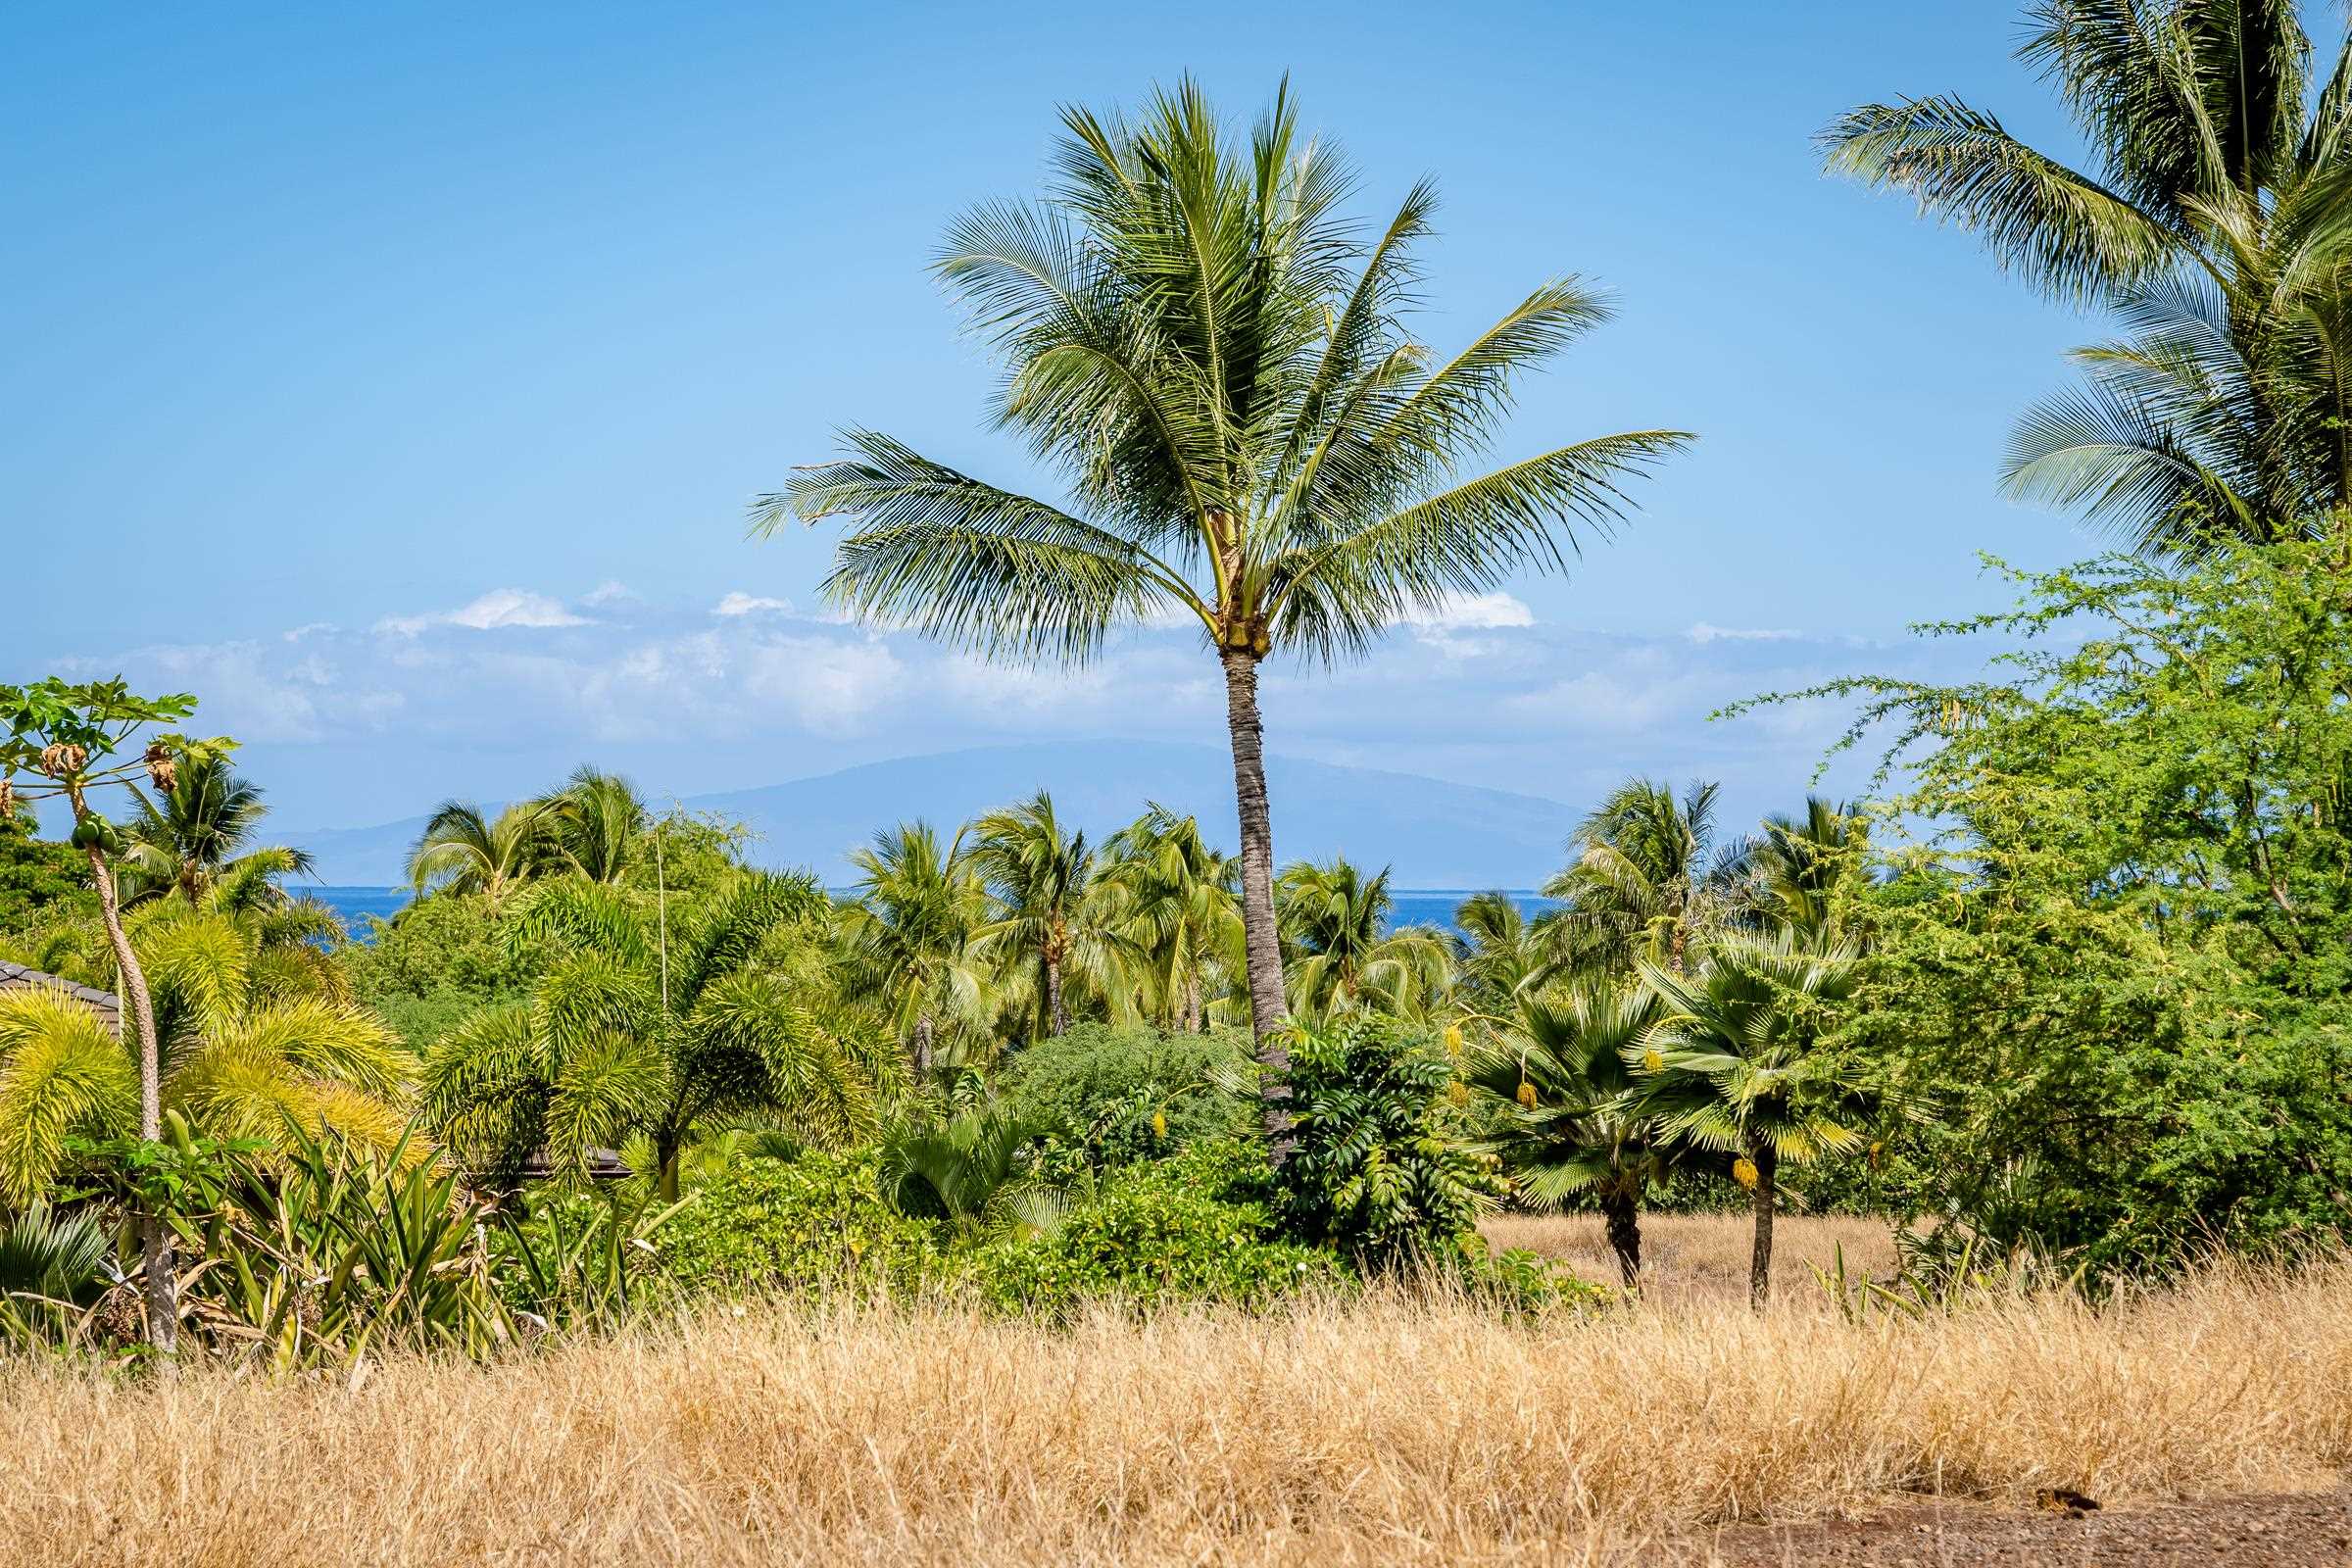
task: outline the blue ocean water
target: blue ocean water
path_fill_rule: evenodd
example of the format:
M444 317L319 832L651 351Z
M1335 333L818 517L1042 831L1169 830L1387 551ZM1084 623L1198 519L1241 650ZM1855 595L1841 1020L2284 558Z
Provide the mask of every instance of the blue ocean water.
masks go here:
M409 890L397 887L324 886L306 890L333 910L355 937L366 940L370 932L369 915L388 919L409 901ZM1476 890L1395 890L1393 925L1431 924L1453 930L1455 909ZM1549 906L1550 902L1528 890L1505 890L1514 903L1531 915Z

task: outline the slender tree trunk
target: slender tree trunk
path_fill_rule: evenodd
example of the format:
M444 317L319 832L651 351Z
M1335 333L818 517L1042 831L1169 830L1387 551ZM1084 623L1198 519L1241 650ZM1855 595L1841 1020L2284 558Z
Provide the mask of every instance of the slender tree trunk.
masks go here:
M93 845L85 851L100 903L102 919L118 968L122 1002L138 1057L140 1084L140 1138L151 1143L161 1141L160 1056L150 992L122 923L113 871L102 851ZM168 1357L176 1353L176 1285L171 1233L161 1216L143 1212L137 1216L137 1232L142 1255L141 1276L149 1344L159 1353Z
M1608 1239L1619 1262L1624 1285L1628 1291L1639 1290L1641 1263L1641 1240L1638 1200L1630 1194L1612 1190L1604 1195L1601 1201Z
M680 1140L676 1135L665 1132L657 1137L656 1147L659 1187L662 1200L666 1203L675 1202L679 1196L679 1175Z
M1754 1227L1750 1282L1751 1306L1760 1310L1769 1299L1774 1222L1777 1203L1777 1151L1768 1139L1760 1139L1750 1148L1749 1156L1755 1168L1756 1178L1752 1193Z
M1048 1021L1048 1033L1055 1037L1068 1031L1069 1024L1062 988L1061 965L1058 957L1049 952L1044 960L1045 1009Z
M926 1013L919 1016L915 1022L911 1050L912 1066L918 1087L929 1080L931 1072L932 1056L933 1023L931 1017Z
M1182 1028L1187 1033L1203 1033L1202 1007L1199 973L1196 969L1188 974L1185 986L1182 1019Z
M1246 932L1247 971L1260 1081L1261 1117L1273 1165L1282 1165L1293 1145L1290 1113L1289 1055L1281 1034L1287 1009L1272 893L1273 862L1269 806L1263 764L1261 724L1256 700L1257 662L1249 653L1229 650L1221 655L1228 695L1229 730L1235 776L1243 870L1243 912Z

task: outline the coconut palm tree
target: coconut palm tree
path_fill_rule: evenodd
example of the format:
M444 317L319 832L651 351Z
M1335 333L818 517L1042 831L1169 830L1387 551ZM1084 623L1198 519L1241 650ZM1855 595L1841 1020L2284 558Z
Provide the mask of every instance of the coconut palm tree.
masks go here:
M1678 973L1686 967L1694 945L1740 918L1745 906L1753 845L1743 838L1719 842L1716 817L1719 785L1693 782L1678 800L1665 784L1631 778L1610 794L1579 826L1568 865L1543 887L1543 894L1563 904L1543 921L1564 967L1581 972L1626 972L1644 957Z
M224 758L194 760L171 771L171 787L150 793L131 787L136 816L122 828L123 850L117 868L120 897L125 908L171 891L192 904L200 901L213 883L225 876L241 876L244 897L257 901L283 897L274 879L310 873L313 858L305 851L287 847L252 847L256 829L267 809L260 787L231 771Z
M1662 1136L1734 1156L1734 1174L1750 1192L1754 1225L1750 1287L1753 1303L1767 1300L1780 1166L1853 1152L1866 1142L1860 1128L1878 1106L1850 1060L1817 1047L1827 1011L1851 999L1860 972L1855 951L1848 945L1808 946L1786 928L1769 938L1740 934L1718 936L1688 974L1644 958L1638 966L1642 979L1657 996L1659 1015L1629 1054L1642 1075L1627 1103L1628 1114L1654 1119Z
M203 1135L285 1147L294 1130L327 1130L383 1149L398 1145L405 1127L399 1108L404 1057L396 1037L372 1016L332 995L293 990L267 961L264 943L247 924L170 901L127 933L148 982L162 1054L160 1111L178 1114ZM74 1139L125 1135L140 1126L139 1064L101 1017L64 992L37 988L0 993L0 1197L21 1204L40 1197L64 1170Z
M417 897L436 892L481 895L495 911L516 888L559 861L553 808L546 800L517 803L490 818L473 804L452 800L438 807L408 857L407 878Z
M421 1106L435 1135L482 1167L502 1172L542 1151L560 1167L583 1173L590 1150L640 1132L650 1140L662 1195L676 1198L678 1156L698 1126L714 1117L760 1119L811 1143L840 1144L873 1131L878 1097L892 1076L826 994L815 967L789 952L796 930L817 944L828 906L808 876L744 871L671 930L642 900L579 877L551 878L523 892L510 911L515 937L557 956L526 1002L484 1008L458 1026L425 1055Z
M1369 877L1342 857L1323 863L1297 861L1284 868L1277 885L1280 930L1293 956L1289 970L1290 1007L1295 1014L1317 1020L1342 1012L1367 1008L1408 1018L1424 1017L1451 985L1451 952L1446 936L1429 926L1388 927L1394 908L1387 867Z
M1476 893L1456 907L1453 956L1458 991L1469 1005L1492 1011L1508 1010L1522 997L1537 991L1554 975L1559 963L1545 923L1530 919L1517 902L1501 891Z
M997 903L995 913L972 936L984 952L1004 954L1015 963L1036 962L1039 998L1030 1039L1066 1032L1070 1022L1066 991L1069 980L1080 979L1099 995L1114 994L1118 972L1138 955L1113 923L1110 904L1096 886L1097 858L1084 833L1064 831L1048 793L1041 790L1030 801L977 817L966 829L967 862Z
M1655 1118L1631 1109L1628 1094L1637 1082L1628 1055L1637 1056L1658 1015L1656 995L1639 983L1593 977L1552 994L1519 993L1510 1010L1465 1043L1464 1081L1488 1098L1494 1114L1481 1146L1501 1157L1522 1201L1553 1209L1589 1193L1598 1204L1627 1289L1639 1288L1641 1264L1640 1213L1644 1196L1699 1152L1691 1145L1664 1136Z
M1112 836L1105 846L1106 864L1100 881L1113 900L1118 930L1138 953L1147 1011L1167 1029L1197 1034L1206 1027L1206 995L1220 976L1242 971L1244 947L1237 859L1210 847L1201 837L1197 820L1152 802L1145 814Z
M2324 533L2352 495L2352 293L2346 292L2352 229L2343 221L2352 176L2352 38L2334 43L2322 80L2292 0L2047 0L2032 9L2020 56L2051 78L2090 147L2082 169L2017 141L1995 118L1947 95L1865 105L1840 118L1822 136L1831 169L1915 197L1923 211L1978 232L1999 263L2054 297L2112 309L2130 335L2078 352L2084 384L2033 410L2015 432L2004 474L2010 493L2075 509L2146 554L2195 556L2226 540L2263 542Z
M1801 816L1774 814L1766 819L1751 856L1751 874L1767 917L1794 931L1801 940L1816 943L1835 939L1844 927L1849 906L1862 881L1869 841L1867 823L1852 804L1833 804L1819 796L1808 796Z
M1559 446L1479 474L1468 469L1503 427L1516 379L1607 317L1599 295L1571 278L1546 282L1452 356L1433 354L1403 324L1420 280L1412 251L1429 233L1435 191L1418 184L1368 244L1344 209L1354 180L1329 143L1303 137L1287 83L1247 139L1235 136L1189 78L1131 120L1067 109L1046 201L983 205L952 225L936 269L1008 369L995 415L1064 476L1066 506L990 485L869 430L848 433L849 457L811 468L752 509L756 532L839 514L855 518L823 592L865 620L913 627L1000 660L1086 662L1117 628L1165 612L1198 629L1223 675L1240 829L1250 999L1272 1158L1287 1151L1283 970L1274 913L1274 862L1257 694L1259 666L1278 650L1325 663L1356 656L1398 619L1494 587L1518 570L1559 568L1584 538L1603 536L1628 509L1623 486L1689 438L1649 429Z
M987 890L957 846L943 846L929 824L919 820L880 832L850 858L858 876L851 898L838 907L836 916L851 992L873 999L906 1047L917 1083L930 1080L941 1030L978 1025L987 1018L994 1001L987 957L974 941L989 919Z
M574 770L562 788L543 799L549 829L557 855L570 871L593 882L617 885L636 865L652 820L644 803L626 778L584 764Z

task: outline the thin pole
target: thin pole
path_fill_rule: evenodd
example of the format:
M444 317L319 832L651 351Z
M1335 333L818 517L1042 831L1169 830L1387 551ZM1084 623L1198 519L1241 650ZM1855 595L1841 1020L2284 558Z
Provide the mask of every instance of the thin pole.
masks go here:
M669 1011L669 987L666 943L665 885L665 869L662 849L664 822L657 826L656 838L659 946L660 956L662 1004L664 1014Z

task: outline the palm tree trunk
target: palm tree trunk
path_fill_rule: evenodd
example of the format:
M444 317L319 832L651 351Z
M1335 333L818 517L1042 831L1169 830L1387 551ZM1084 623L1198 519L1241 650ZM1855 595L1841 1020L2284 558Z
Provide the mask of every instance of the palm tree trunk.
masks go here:
M1754 1227L1750 1282L1751 1306L1760 1310L1769 1299L1774 1221L1777 1202L1777 1152L1768 1138L1755 1141L1750 1151L1750 1159L1755 1168L1756 1178L1752 1193Z
M94 845L85 851L100 903L102 919L116 962L138 1055L140 1083L140 1138L151 1143L160 1141L160 1055L150 993L122 923L113 872L102 851ZM136 1223L142 1257L141 1278L149 1344L160 1355L171 1356L176 1353L176 1285L171 1233L159 1215L141 1213Z
M1189 1034L1203 1032L1202 1008L1199 971L1195 970L1188 974L1185 986L1182 1020L1182 1029Z
M663 1132L657 1137L656 1147L659 1188L662 1200L665 1203L675 1202L679 1196L679 1171L680 1140L673 1133Z
M1227 688L1229 732L1235 775L1243 869L1243 911L1246 935L1247 970L1260 1082L1261 1118L1272 1165L1281 1166L1292 1148L1288 1053L1281 1034L1286 1008L1280 953L1273 903L1270 811L1263 765L1261 723L1256 699L1257 662L1249 653L1228 649L1221 656Z
M1608 1240L1618 1259L1625 1288L1630 1292L1639 1290L1641 1263L1641 1240L1638 1200L1630 1194L1611 1190L1600 1199Z
M917 1087L928 1081L931 1072L932 1054L933 1023L931 1017L926 1013L918 1016L914 1026L911 1050L912 1065Z
M1044 959L1045 1007L1050 1035L1056 1036L1066 1033L1069 1026L1061 980L1061 967L1059 958L1049 953Z

